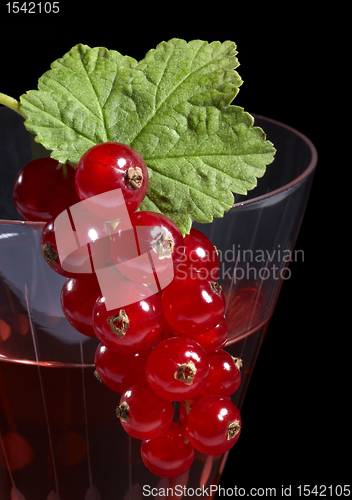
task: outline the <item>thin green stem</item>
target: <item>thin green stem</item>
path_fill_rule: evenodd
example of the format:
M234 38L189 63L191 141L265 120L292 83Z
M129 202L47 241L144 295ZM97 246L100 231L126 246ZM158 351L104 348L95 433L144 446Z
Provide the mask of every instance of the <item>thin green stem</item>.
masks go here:
M62 169L62 175L64 180L67 180L68 175L67 172L67 165L59 162L57 168L55 169Z
M0 94L0 103L16 112L22 116L23 116L20 109L20 103L15 99L5 94L1 93Z

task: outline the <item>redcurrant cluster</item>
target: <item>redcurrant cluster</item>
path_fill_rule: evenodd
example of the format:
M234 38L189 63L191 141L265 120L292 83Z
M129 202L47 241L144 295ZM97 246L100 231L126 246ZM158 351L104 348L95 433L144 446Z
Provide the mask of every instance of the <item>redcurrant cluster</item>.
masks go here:
M21 215L28 220L33 218L47 222L42 231L41 245L44 258L55 271L68 278L63 287L61 295L62 309L69 322L81 333L101 340L95 355L96 376L111 390L122 394L116 412L124 429L129 435L142 441L141 454L143 462L150 471L161 477L176 477L186 472L193 462L195 451L212 455L224 453L236 443L241 430L241 415L230 399L241 383L241 362L222 349L228 337L224 295L218 283L219 261L215 247L202 233L194 229L184 238L174 222L162 214L137 210L145 197L148 186L148 171L141 156L128 146L118 143L103 143L88 150L77 165L76 171L69 165L61 166L51 159L38 160L25 166L16 179L13 199ZM84 209L76 218L76 238L88 244L89 252L82 246L70 254L70 270L62 266L55 236L55 218L62 210L113 189L121 189L133 229L127 231L103 218L105 207L97 203L90 206L88 218ZM98 255L114 272L114 291L125 304L115 308L107 307L107 299L95 274L81 272L87 259L96 261ZM179 402L179 414L174 421L174 402ZM50 187L49 194L43 183ZM170 262L173 275L170 279ZM154 284L160 285L152 292ZM105 244L96 246L101 240Z

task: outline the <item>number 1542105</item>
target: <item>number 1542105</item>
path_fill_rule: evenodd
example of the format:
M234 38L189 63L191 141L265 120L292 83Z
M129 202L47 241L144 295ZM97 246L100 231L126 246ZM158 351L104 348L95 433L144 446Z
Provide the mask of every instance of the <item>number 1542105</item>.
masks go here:
M50 2L49 1L45 2L22 2L15 1L6 3L6 6L9 14L39 14L43 13L50 14L54 14L59 13L60 9L58 1Z

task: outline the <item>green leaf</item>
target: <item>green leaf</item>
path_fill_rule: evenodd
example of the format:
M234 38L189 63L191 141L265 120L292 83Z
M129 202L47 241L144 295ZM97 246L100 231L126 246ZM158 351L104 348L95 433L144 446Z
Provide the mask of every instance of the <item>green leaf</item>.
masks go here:
M62 58L52 63L51 69L38 80L38 90L32 90L21 96L21 111L27 119L25 125L29 131L37 134L36 140L48 149L53 151L52 156L61 162L71 161L77 163L84 152L97 143L116 140L117 135L121 135L121 142L128 141L131 132L129 128L135 129L136 124L132 124L131 107L135 109L132 99L126 94L131 85L132 69L137 64L135 60L104 48L90 48L85 45L77 45ZM120 125L120 132L116 132L116 124Z
M76 46L62 58L53 63L50 70L39 79L38 89L21 96L21 111L27 119L26 126L45 147L52 150L52 156L62 162L70 161L77 163L85 151L95 144L107 141L116 141L129 144L141 154L147 164L150 178L148 193L140 209L159 211L173 219L184 233L188 233L193 219L200 222L210 222L230 208L234 201L233 193L245 194L256 185L257 179L263 175L275 152L273 145L266 140L262 129L253 126L253 118L241 108L230 104L236 95L242 82L236 70L238 65L236 45L229 41L223 43L194 40L188 43L178 38L159 44L157 48L149 51L144 59L138 63L134 59L103 48L90 48L84 45Z

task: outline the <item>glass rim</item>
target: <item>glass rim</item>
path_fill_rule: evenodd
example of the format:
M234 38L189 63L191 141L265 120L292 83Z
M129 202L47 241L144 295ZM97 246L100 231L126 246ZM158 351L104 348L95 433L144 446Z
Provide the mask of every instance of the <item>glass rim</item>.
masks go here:
M297 177L288 183L274 190L262 195L240 202L234 203L231 209L254 203L271 197L281 193L290 189L297 185L308 177L314 170L317 164L318 156L316 148L311 140L307 136L296 129L284 123L277 120L253 113L250 113L253 118L267 121L284 128L295 134L303 140L303 141L308 147L311 153L311 159L307 168ZM47 222L35 221L30 221L12 220L0 219L0 224L9 224L26 226L43 227Z
M318 156L317 150L313 143L306 135L294 128L288 125L277 120L260 115L252 113L252 115L255 119L259 119L267 121L286 129L300 137L303 141L308 147L311 153L311 159L306 169L297 177L288 183L282 186L263 195L257 196L257 197L242 201L234 204L231 208L239 207L260 201L271 197L281 193L290 189L297 185L307 178L314 170L317 164Z

